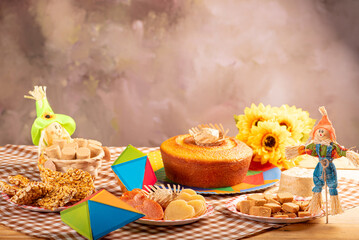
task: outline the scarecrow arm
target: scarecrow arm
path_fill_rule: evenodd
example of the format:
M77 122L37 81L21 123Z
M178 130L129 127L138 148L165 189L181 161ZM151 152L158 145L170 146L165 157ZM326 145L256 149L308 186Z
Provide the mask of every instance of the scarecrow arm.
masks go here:
M359 155L358 153L351 150L348 150L346 153L346 157L352 162L355 167L359 168Z
M39 101L45 98L46 98L46 86L42 87L44 86L35 86L33 91L29 91L29 95L31 96L24 95L24 98L32 99L36 101Z
M351 162L354 166L358 168L359 166L359 154L351 150L349 150L343 147L336 143L333 143L333 148L334 148L332 156L334 158L343 157L347 157Z
M346 157L346 156L348 149L345 148L336 143L333 143L333 149L332 156L333 158Z
M49 103L48 102L46 94L46 86L35 86L33 91L29 91L29 95L31 96L24 96L25 98L32 99L36 101L36 105L37 117L39 117L43 115L45 113L54 114L54 113Z
M331 144L333 145L332 158L335 159L341 157L346 157L346 154L348 149L345 148L336 143ZM305 154L312 155L310 156L318 157L318 153L316 151L316 145L313 143L310 144L306 146L305 147Z
M305 146L304 153L304 154L308 154L308 155L317 157L318 155L316 151L316 147L314 143L312 143L310 144Z
M289 159L294 159L294 158L304 154L306 154L305 147L304 145L300 145L298 146L289 146L285 147L285 155L286 159L291 160Z
M285 148L285 155L288 160L292 159L301 155L307 154L313 156L318 156L316 152L315 145L316 144L312 143L311 144L304 146L305 145L293 146L289 146Z

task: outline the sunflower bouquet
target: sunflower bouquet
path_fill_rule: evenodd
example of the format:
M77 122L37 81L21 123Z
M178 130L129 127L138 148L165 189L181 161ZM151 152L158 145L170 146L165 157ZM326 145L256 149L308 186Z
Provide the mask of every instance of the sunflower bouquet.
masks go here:
M305 143L308 140L310 132L315 123L315 119L311 119L308 112L294 106L283 105L280 107L272 107L269 105L265 106L261 103L257 106L253 103L250 108L245 108L243 115L234 115L236 125L239 130L239 132L236 138L244 142L252 148L254 152L253 161L260 162L264 164L268 162L277 166L282 169L288 169L295 166L301 158L298 158L289 160L285 158L285 147L289 145L293 145Z

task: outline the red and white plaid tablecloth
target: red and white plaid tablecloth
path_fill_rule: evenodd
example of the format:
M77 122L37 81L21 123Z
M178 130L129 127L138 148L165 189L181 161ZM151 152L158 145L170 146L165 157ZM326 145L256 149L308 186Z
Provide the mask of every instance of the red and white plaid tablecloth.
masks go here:
M153 226L143 225L136 223L131 223L105 236L103 239L210 239L238 239L271 228L276 228L284 226L283 224L269 224L242 219L225 208L225 202L236 195L206 195L206 200L212 204L215 208L215 213L211 216L191 224L179 226ZM1 198L0 201L0 223L16 231L39 238L56 239L84 239L84 238L62 222L59 213L38 213L15 207ZM37 148L33 146L15 145L7 145L0 149L0 180L7 181L7 176L10 175L22 174L32 180L39 181L39 172L37 166ZM339 179L339 191L341 195L341 201L345 209L351 208L359 205L359 182L353 180ZM98 178L96 179L95 183L97 190L106 189L119 197L121 193L111 169L112 162L104 162ZM119 154L123 151L124 147L111 147L112 160L115 160ZM159 149L142 147L138 149L145 153Z

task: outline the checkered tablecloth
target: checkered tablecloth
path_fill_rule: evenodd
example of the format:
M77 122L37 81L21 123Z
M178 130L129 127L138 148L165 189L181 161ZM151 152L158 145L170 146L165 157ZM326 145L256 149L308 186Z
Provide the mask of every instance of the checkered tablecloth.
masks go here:
M283 224L269 224L242 219L225 208L226 201L237 195L207 195L205 199L215 207L215 212L212 216L202 219L197 222L191 224L179 226L154 226L142 225L138 223L131 223L105 236L103 239L210 239L238 239L271 228L276 228L284 226ZM51 239L84 239L84 238L62 222L59 213L38 213L15 207L1 198L0 201L0 223L19 232L36 237ZM39 172L37 168L37 148L33 146L15 145L7 145L0 149L0 180L7 181L7 176L12 175L21 174L33 180L39 181ZM342 203L345 209L351 208L359 205L359 182L352 180L344 179L340 179L339 191L341 195ZM116 182L110 167L112 163L112 162L104 162L98 177L95 182L97 190L106 189L112 193L119 196L121 195L120 189ZM113 161L123 151L124 147L110 147ZM159 149L157 148L147 148L138 148L145 153Z

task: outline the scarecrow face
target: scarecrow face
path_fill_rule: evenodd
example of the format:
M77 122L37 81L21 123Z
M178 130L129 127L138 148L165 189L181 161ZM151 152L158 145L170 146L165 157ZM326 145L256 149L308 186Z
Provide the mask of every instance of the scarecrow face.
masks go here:
M327 130L323 128L319 128L315 133L315 140L319 142L322 141L328 141L326 140L330 139L330 132Z
M49 125L46 129L47 134L53 138L60 138L62 135L63 131L63 127L57 122L53 122L53 123Z

